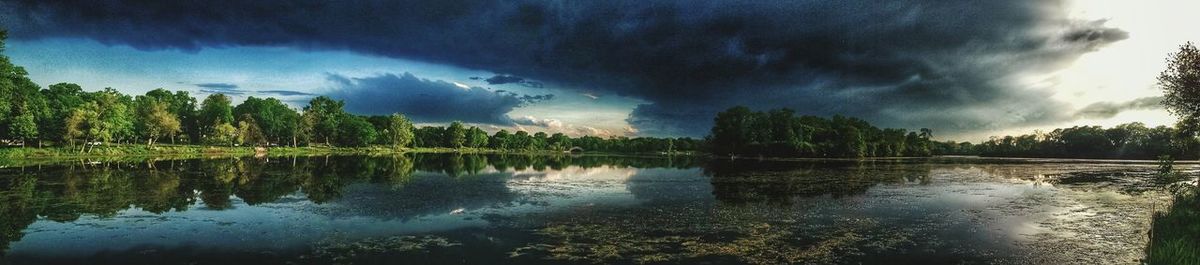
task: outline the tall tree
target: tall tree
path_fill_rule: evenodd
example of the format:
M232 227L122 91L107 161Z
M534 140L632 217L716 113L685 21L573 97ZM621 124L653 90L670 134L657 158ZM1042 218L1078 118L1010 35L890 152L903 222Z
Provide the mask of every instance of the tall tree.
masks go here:
M346 117L345 113L343 109L344 105L343 101L337 100L324 96L321 96L311 99L309 103L304 109L305 125L311 133L311 137L315 140L324 141L327 145L331 145L331 140L335 139L339 130L339 126L341 119Z
M249 97L244 101L233 109L234 115L238 117L242 117L249 114L255 122L257 127L261 128L263 136L270 141L276 143L283 143L292 141L296 130L295 126L299 125L300 114L290 108L285 104L279 100L274 98L263 98Z
M106 88L103 90L89 94L89 101L95 104L85 105L98 115L100 126L92 126L92 130L98 130L93 135L92 139L99 140L103 142L130 140L136 137L134 126L136 115L135 110L131 107L133 103L131 98L111 88Z
M97 103L92 102L88 102L83 105L70 111L64 121L64 138L63 140L73 145L78 142L82 142L83 147L89 146L91 141L102 136L97 134L103 130L97 127L104 126L100 122ZM81 152L85 149L80 148Z
M474 148L480 148L487 147L488 143L489 137L486 132L481 129L477 127L472 126L467 132L466 141L466 146Z
M1195 121L1200 120L1200 50L1190 42L1182 44L1179 51L1168 56L1166 69L1158 76L1158 84L1164 91L1163 105L1173 114L1185 121ZM1193 128L1197 126L1179 126L1186 128Z
M38 136L38 130L36 120L33 114L28 112L19 114L10 121L10 127L9 131L13 139L21 140L22 146L26 145L28 141L35 140Z
M238 132L238 128L229 123L221 123L219 124L213 125L211 134L206 138L209 143L213 144L235 146L239 141Z
M397 150L411 145L414 139L414 130L413 125L403 114L396 113L389 116L389 120L387 128L387 137L390 138L390 142Z
M238 123L238 142L244 145L251 146L264 146L268 144L268 141L262 130L251 114L243 114Z
M13 64L7 56L0 54L0 139L15 139L25 141L33 140L39 137L36 121L41 117L47 116L48 112L45 100L40 91L40 87L28 78L28 74L24 68ZM0 52L4 52L4 42L7 36L6 32L0 30Z
M489 140L489 147L496 149L507 149L511 148L510 140L511 134L506 130L502 129L493 134Z
M377 134L373 125L363 118L358 116L347 114L341 118L341 123L338 128L339 130L337 134L338 144L342 146L352 146L356 147L365 146L375 141Z
M198 141L201 133L197 127L196 120L196 100L190 96L187 91L177 91L173 93L171 91L161 88L157 88L146 93L143 97L167 104L167 111L175 116L180 122L180 131L184 133L182 136L186 136L191 141ZM177 137L172 134L171 141L174 143Z
M737 106L717 114L714 120L714 126L710 134L713 145L714 152L721 154L730 154L743 151L743 146L747 145L751 140L749 131L752 122L752 110L742 106Z
M85 93L79 85L68 83L59 83L48 87L48 89L40 91L46 99L48 114L38 119L39 129L39 133L43 135L42 139L61 140L67 140L65 124L64 122L72 111L85 103Z
M466 142L466 130L461 122L457 121L453 122L446 128L445 137L448 147L453 148L459 148L463 147Z
M201 128L201 134L216 135L216 127L223 124L232 126L235 121L233 116L231 99L227 96L223 94L218 93L209 95L202 103L198 115L198 123ZM230 139L222 139L216 142L226 142Z
M145 132L147 135L147 145L152 147L156 139L166 136L173 139L175 135L181 131L181 123L176 115L168 110L168 103L156 101L152 101L142 117L145 125Z
M569 137L562 133L556 133L549 137L549 144L553 150L562 151L566 150L572 147L570 137Z

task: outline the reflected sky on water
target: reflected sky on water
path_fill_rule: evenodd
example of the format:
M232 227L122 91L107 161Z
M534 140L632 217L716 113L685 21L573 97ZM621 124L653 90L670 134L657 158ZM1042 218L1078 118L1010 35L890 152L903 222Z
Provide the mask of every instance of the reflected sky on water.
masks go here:
M803 161L711 160L685 157L557 156L410 154L403 156L359 156L189 159L150 161L76 161L0 168L3 259L14 264L152 262L214 264L232 262L285 263L386 263L400 261L443 263L758 263L912 263L945 262L1024 263L1099 261L1136 264L1145 241L1149 209L1161 196L1149 180L1155 165L1098 161L995 161L965 158L846 161L807 160Z

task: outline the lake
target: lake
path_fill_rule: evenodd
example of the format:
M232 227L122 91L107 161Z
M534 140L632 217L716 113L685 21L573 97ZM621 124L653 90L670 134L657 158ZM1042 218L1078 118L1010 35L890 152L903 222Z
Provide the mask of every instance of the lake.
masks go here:
M596 264L687 264L876 263L899 264L960 263L1015 264L1136 264L1143 257L1152 210L1165 208L1166 196L1152 180L1157 165L1150 162L1120 161L953 158L764 161L674 157L409 154L402 156L263 157L108 161L84 160L4 165L0 170L0 263L18 264L396 264ZM1192 176L1194 165L1178 165Z

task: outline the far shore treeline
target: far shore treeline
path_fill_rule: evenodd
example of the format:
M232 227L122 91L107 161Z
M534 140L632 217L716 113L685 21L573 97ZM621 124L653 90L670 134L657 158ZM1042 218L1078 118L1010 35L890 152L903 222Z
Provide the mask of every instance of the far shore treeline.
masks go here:
M915 157L935 155L976 155L998 157L1071 158L1154 159L1164 155L1177 159L1197 159L1200 145L1195 133L1166 126L1148 127L1141 123L1129 123L1110 128L1098 126L1079 126L1017 136L994 137L979 144L964 142L930 140L933 133L929 128L916 131L890 128L878 128L863 120L851 117L834 116L830 119L812 116L797 116L790 109L776 109L763 112L752 111L744 107L734 107L718 114L708 142L711 152L718 155L737 154L741 155L781 157Z

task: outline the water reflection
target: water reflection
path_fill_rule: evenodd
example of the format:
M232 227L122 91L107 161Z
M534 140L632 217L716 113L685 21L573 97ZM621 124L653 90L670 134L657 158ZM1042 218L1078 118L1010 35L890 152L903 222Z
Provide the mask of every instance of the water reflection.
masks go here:
M930 180L931 163L899 163L895 161L816 161L803 162L749 160L745 161L714 160L704 169L713 176L712 181L716 197L719 201L734 203L765 202L789 204L793 199L829 195L835 198L861 194L877 184L886 182L927 184Z
M406 220L426 215L446 213L458 209L469 210L516 203L521 197L507 185L509 179L550 174L577 176L579 172L593 169L650 168L696 168L698 161L690 158L648 158L601 156L562 156L410 154L397 156L352 156L261 158L243 157L202 159L129 161L80 161L49 165L0 167L0 249L7 250L10 243L21 239L25 229L39 219L64 223L77 221L83 216L109 219L130 208L155 214L201 210L233 210L239 202L251 206L287 201L289 196L297 196L325 216L367 216L384 219Z
M247 263L328 263L343 258L354 261L393 256L407 261L528 264L573 262L778 263L876 263L904 260L914 263L947 261L1010 262L1073 260L1081 257L1056 259L1025 252L1022 244L1009 242L1031 235L1042 236L1030 248L1046 248L1037 242L1052 242L1057 246L1076 246L1094 252L1108 250L1045 231L1062 230L1122 239L1106 246L1125 250L1140 243L1135 219L1147 197L1106 193L1142 191L1153 165L1035 163L921 160L709 161L687 157L568 156L409 154L392 156L249 157L134 161L76 161L54 164L0 166L0 255L0 261L19 263L133 263L129 259ZM1099 223L1130 223L1126 226L1091 229ZM342 257L367 253L379 257ZM1096 258L1125 258L1116 254Z

